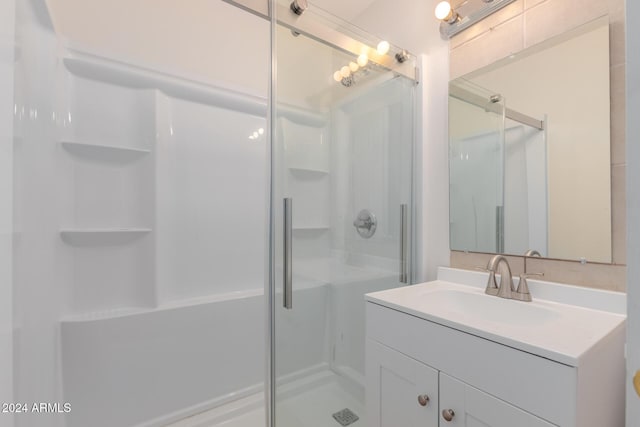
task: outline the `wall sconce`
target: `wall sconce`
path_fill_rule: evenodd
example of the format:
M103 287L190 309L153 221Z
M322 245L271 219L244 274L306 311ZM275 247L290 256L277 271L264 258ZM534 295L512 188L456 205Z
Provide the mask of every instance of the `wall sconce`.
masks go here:
M446 40L450 38L492 14L516 0L468 0L461 5L457 11L452 8L448 1L441 1L436 7L435 12L436 18L440 20L440 32L442 37Z

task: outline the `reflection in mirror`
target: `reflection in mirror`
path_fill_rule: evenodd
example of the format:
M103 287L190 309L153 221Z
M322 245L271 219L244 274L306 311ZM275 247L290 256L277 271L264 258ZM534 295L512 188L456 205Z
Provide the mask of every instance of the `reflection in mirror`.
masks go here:
M611 262L610 125L609 72L609 39L608 18L604 17L450 82L449 97L450 195L450 242L452 250L523 255L529 249L536 249L544 257L570 260L585 259L591 262Z

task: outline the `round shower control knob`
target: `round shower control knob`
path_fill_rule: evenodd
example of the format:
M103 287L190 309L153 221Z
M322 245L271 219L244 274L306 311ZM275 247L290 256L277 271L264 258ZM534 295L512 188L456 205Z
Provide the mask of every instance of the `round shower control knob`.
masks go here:
M446 409L442 411L442 416L444 420L448 422L452 421L455 415L454 411L451 409Z
M418 403L423 407L427 405L430 399L428 395L424 394L418 396Z

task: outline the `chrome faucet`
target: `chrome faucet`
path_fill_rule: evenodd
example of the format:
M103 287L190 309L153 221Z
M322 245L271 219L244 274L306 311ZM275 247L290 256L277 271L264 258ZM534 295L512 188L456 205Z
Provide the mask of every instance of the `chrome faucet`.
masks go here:
M494 255L487 264L487 269L489 272L489 278L485 292L485 293L503 298L510 299L514 297L512 295L515 291L513 284L512 275L510 267L506 258L502 255ZM503 262L506 268L501 270L500 284L497 287L495 276L497 270Z

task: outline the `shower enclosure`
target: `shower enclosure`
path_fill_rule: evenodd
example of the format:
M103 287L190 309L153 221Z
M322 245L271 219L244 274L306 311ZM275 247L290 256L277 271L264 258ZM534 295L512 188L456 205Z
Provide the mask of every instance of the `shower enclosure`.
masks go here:
M272 231L273 267L271 288L272 304L272 422L274 426L337 426L351 422L364 426L365 316L364 293L405 285L411 281L412 167L414 139L414 80L402 73L408 70L415 76L415 63L411 60L382 65L375 48L379 41L313 8L298 16L293 15L285 2L276 12L274 61L277 67L274 90L272 172ZM340 35L331 39L331 28L340 28Z
M16 3L12 157L13 175L13 320L12 402L27 404L28 410L0 417L1 427L258 426L334 426L348 418L363 426L364 293L411 283L413 218L412 171L415 119L414 58L394 46L387 55L375 52L378 40L311 5L300 17L291 11L288 2L257 9L230 1L195 0L187 6L178 2L139 1L32 0ZM43 403L45 411L34 411L31 405Z

